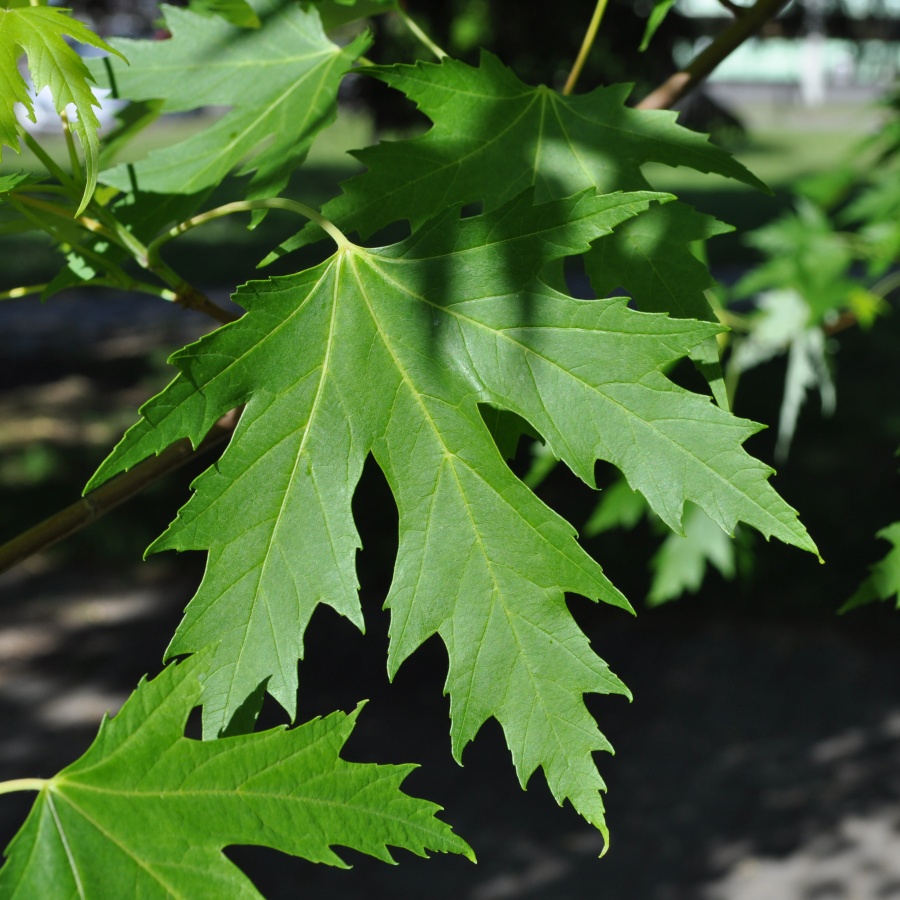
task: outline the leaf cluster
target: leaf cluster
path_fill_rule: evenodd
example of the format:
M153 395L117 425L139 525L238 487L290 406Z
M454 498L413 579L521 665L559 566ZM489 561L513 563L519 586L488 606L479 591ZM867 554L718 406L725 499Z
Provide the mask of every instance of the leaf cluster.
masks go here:
M452 751L457 759L490 717L500 722L522 786L540 769L554 796L608 835L595 751L612 749L585 704L586 693L631 695L569 613L567 592L630 611L629 603L577 541L575 528L548 507L506 464L523 435L534 436L591 489L598 460L613 465L659 519L677 534L714 530L723 548L740 523L815 554L815 546L793 510L770 485L771 469L742 448L760 426L730 413L718 356L720 325L707 297L712 280L693 247L730 227L652 188L641 169L648 161L712 172L764 189L758 179L708 139L678 125L674 113L630 109L627 86L600 87L572 97L526 83L489 51L474 66L445 56L439 61L358 68L414 102L432 124L423 135L375 144L355 154L365 168L319 211L287 195L286 186L317 135L335 119L340 81L372 43L365 28L338 44L330 31L396 8L393 2L285 4L272 0L163 6L169 41L113 40L111 57L85 68L64 53L34 80L50 84L60 110L71 98L58 84L66 77L79 108L86 171L66 171L45 156L48 181L4 175L0 198L26 225L49 232L66 260L43 296L72 285L126 288L211 313L223 326L173 354L174 380L149 403L85 488L127 478L186 438L195 448L229 416L238 422L226 451L195 482L193 496L150 550L206 551L208 568L165 657L190 657L140 687L83 758L46 783L0 877L9 891L89 893L97 884L192 894L214 886L229 895L255 896L251 884L220 855L227 843L258 843L339 866L335 843L390 860L387 846L472 854L425 802L404 796L398 787L409 768L348 764L337 756L357 716L339 713L289 730L253 731L266 693L294 719L307 625L322 603L364 628L355 567L360 541L350 503L368 456L384 471L399 512L399 547L390 591L390 675L432 635L447 649ZM328 239L320 263L288 275L248 281L232 297L243 313L236 320L165 263L161 250L180 234L227 214L250 213L252 226L274 208L309 219L261 263ZM113 157L160 114L212 105L228 107L212 127L133 162L116 164ZM89 79L132 102L100 152ZM43 47L68 35L106 47L59 10L39 27ZM669 372L682 359L691 359L709 383L712 396L680 388ZM576 298L565 273L576 259L595 296ZM202 705L203 743L182 736L187 714ZM373 235L400 223L408 237L380 247ZM689 585L704 562L695 555L676 564ZM11 38L0 71L9 79L16 46L38 47ZM3 141L19 140L8 107ZM705 553L726 570L728 551ZM213 190L231 202L213 207Z

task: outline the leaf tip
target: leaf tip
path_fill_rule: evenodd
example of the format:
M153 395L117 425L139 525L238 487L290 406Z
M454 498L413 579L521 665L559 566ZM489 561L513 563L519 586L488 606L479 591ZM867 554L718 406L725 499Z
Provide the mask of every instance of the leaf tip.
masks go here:
M607 826L605 824L597 826L603 840L603 846L597 858L601 859L608 853L610 845L609 830Z

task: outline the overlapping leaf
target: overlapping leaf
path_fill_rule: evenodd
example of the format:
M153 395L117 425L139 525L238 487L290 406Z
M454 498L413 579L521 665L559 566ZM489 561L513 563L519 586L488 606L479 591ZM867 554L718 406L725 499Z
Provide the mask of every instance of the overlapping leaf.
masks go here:
M328 31L358 20L383 14L397 8L398 0L313 0L322 20L323 27Z
M482 202L488 211L531 186L538 201L562 198L590 187L605 191L649 188L640 166L651 161L725 175L758 187L765 187L739 163L705 137L675 124L675 113L626 108L628 85L599 88L585 95L563 96L545 87L528 87L492 55L485 52L477 69L455 60L366 70L407 95L435 124L424 136L400 142L383 142L355 154L369 171L344 183L344 193L325 205L323 213L347 231L358 230L364 237L395 220L409 220L413 229L451 203ZM651 207L598 260L596 248L587 254L589 272L600 295L619 285L633 294L641 309L716 321L703 292L712 282L707 269L692 256L688 244L732 229L681 204ZM727 409L727 398L713 338L691 352L696 363L712 386L718 403ZM263 262L322 237L318 227L310 224Z
M289 730L283 728L209 742L185 739L183 732L188 715L201 696L202 655L167 669L152 682L143 681L115 718L104 721L93 744L80 759L47 781L23 827L7 849L8 861L0 873L0 893L6 897L130 897L143 896L261 898L254 886L221 852L225 847L240 844L266 846L317 862L345 866L333 845L345 846L390 862L389 844L425 856L427 850L473 855L467 845L434 815L441 807L403 794L399 785L414 767L348 763L338 756L359 714L336 713Z
M186 435L196 444L222 413L246 403L235 437L219 463L196 481L196 493L153 549L210 549L208 571L168 652L178 655L218 644L204 691L205 728L213 734L226 727L241 703L262 684L292 713L295 708L296 665L311 612L322 601L361 624L353 560L359 544L349 504L366 456L371 450L390 482L400 512L400 543L391 592L391 672L428 637L439 632L449 651L453 743L457 756L490 715L502 722L522 782L540 765L558 801L568 797L587 819L603 829L602 784L590 754L608 746L580 699L585 692L626 692L593 651L564 606L565 590L627 607L627 603L575 541L573 529L541 503L506 467L478 410L481 402L518 414L544 436L554 452L591 485L597 458L617 464L671 526L678 528L686 498L702 506L729 532L739 518L792 544L815 549L795 515L766 481L771 471L739 447L756 428L669 382L659 371L716 331L713 325L629 311L624 300L576 301L536 280L545 263L577 252L647 206L654 195L589 193L538 207L527 194L491 214L462 220L451 209L400 244L369 251L346 245L324 264L297 275L248 284L234 296L249 314L172 357L183 374L142 409L143 416L92 480L90 488Z
M135 100L164 99L166 111L190 110L209 105L225 105L233 108L221 120L182 142L154 152L133 167L139 190L158 193L194 193L219 183L230 171L243 162L239 174L254 173L245 191L250 199L275 196L285 185L292 171L303 161L316 134L334 119L338 82L353 61L369 44L364 34L342 49L326 38L316 11L277 0L253 0L252 7L266 27L259 29L247 29L174 7L162 7L173 38L166 41L114 41L128 55L131 67L113 67L119 95ZM122 165L103 174L104 182L128 191L132 186L132 173Z
M528 86L491 54L484 51L479 68L449 58L439 64L423 63L364 70L406 94L435 124L421 137L397 142L384 142L354 153L369 170L343 184L344 193L325 205L323 213L347 232L357 230L363 237L396 220L408 220L414 229L450 203L483 202L485 210L493 209L532 186L537 201L560 199L592 186L602 192L649 188L640 166L650 161L718 173L764 189L762 183L723 150L710 143L707 138L675 124L676 113L626 108L629 85L602 87L583 95L563 96L545 86ZM317 226L309 226L277 252L285 252L323 237Z
M7 9L0 8L0 150L4 144L19 152L20 146L14 107L17 102L23 104L30 118L34 120L33 101L17 64L22 51L27 55L30 74L36 92L49 87L56 110L61 113L71 103L78 114L71 126L78 136L84 152L86 176L85 188L78 214L86 205L97 183L99 151L99 139L97 133L100 123L92 107L99 105L91 87L92 77L85 64L64 38L69 37L81 43L116 53L109 45L81 23L69 16L68 11L41 6L28 6L23 8Z
M690 248L691 243L732 231L732 227L698 212L686 204L676 202L663 205L654 205L644 214L623 224L609 239L597 243L585 256L585 268L598 295L603 297L619 287L626 287L641 310L667 313L674 316L716 322L716 318L704 294L714 283L708 268L695 257ZM719 406L728 409L728 400L720 365L716 338L712 337L691 351L691 357L709 382Z

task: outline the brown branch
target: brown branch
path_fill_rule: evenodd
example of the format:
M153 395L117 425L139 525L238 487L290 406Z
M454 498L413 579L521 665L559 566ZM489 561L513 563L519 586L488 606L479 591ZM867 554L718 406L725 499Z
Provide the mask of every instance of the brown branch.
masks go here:
M241 316L221 307L213 301L203 292L183 280L175 285L175 296L174 301L184 308L204 313L222 324L228 324L237 320Z
M788 0L759 0L747 8L684 69L674 74L636 105L640 109L668 109L693 89L742 43L757 32L787 4Z
M0 546L0 573L8 570L31 556L86 527L144 489L203 453L223 443L232 434L238 415L236 411L225 416L213 427L195 452L187 439L180 440L156 456L150 457L91 492L75 503L51 516L32 528Z

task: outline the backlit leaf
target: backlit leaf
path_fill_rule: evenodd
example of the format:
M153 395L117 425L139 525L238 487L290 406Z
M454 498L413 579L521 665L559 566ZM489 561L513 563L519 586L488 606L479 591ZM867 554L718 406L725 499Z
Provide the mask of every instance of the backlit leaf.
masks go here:
M87 67L76 52L66 41L66 37L114 53L119 53L81 23L70 17L67 10L38 6L27 6L22 8L0 9L0 151L6 145L20 152L18 128L14 107L17 102L22 104L33 122L35 118L32 97L17 65L21 52L26 54L35 93L49 86L55 109L61 114L70 103L74 106L77 116L70 126L78 136L84 153L86 176L85 189L77 214L87 205L97 183L99 152L99 139L97 133L100 123L92 107L99 105L91 87L92 77Z
M359 544L350 504L366 456L372 452L392 488L400 516L399 551L387 604L392 610L390 673L426 639L439 633L448 650L453 744L456 756L491 715L501 721L522 783L540 766L558 802L568 798L584 817L606 831L593 751L610 748L583 704L583 693L627 693L568 614L564 591L629 607L574 538L574 531L510 473L478 408L484 403L519 415L590 486L598 458L616 464L670 526L679 530L684 502L691 499L730 533L738 520L812 551L814 546L793 512L767 483L771 470L747 455L740 445L758 427L669 382L661 371L718 330L711 324L632 311L623 300L575 300L538 279L547 262L578 253L663 195L643 193L600 195L591 191L537 207L528 193L491 213L460 220L457 209L448 210L401 243L370 251L347 244L316 268L295 275L247 284L234 297L248 314L172 357L182 373L153 401L88 486L94 486L184 436L197 443L221 415L246 403L236 434L219 463L195 481L196 494L152 549L209 549L208 571L168 652L179 655L217 645L204 691L204 729L217 734L262 683L293 716L304 630L316 605L325 602L361 626L354 561Z

